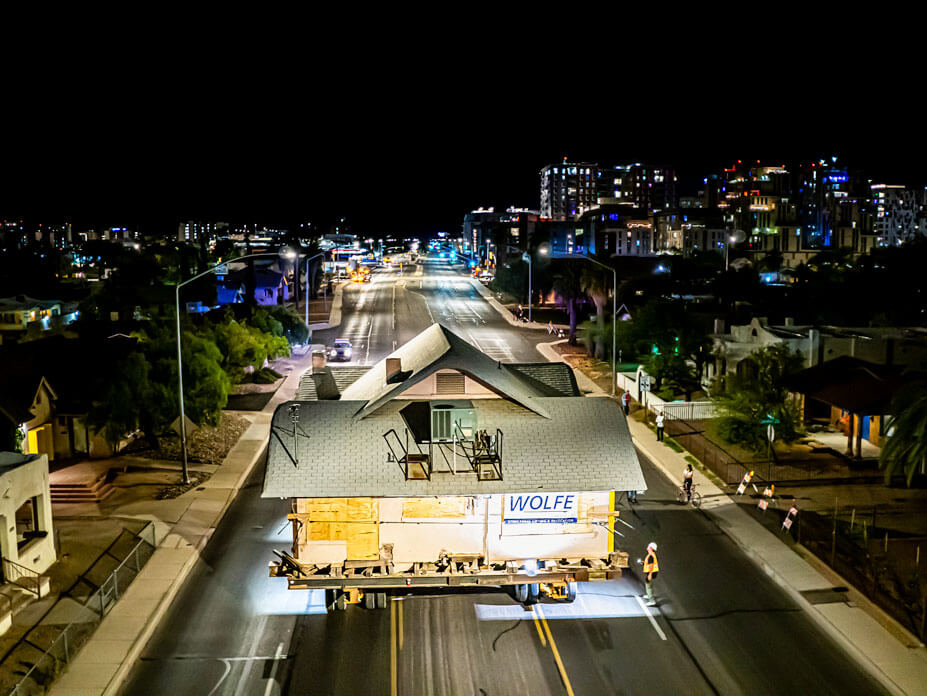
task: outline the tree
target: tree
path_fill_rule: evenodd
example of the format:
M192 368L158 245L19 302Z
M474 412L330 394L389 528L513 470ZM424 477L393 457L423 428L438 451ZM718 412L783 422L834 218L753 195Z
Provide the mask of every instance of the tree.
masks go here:
M120 443L127 434L139 429L141 418L141 412L149 398L149 366L143 355L137 352L133 352L120 362L110 367L102 379L88 414L88 423L94 430L102 432L114 455L118 453Z
M568 341L569 345L576 346L577 311L586 298L583 292L581 283L582 273L578 264L567 262L560 265L559 271L554 275L553 290L565 305L569 316L569 332Z
M906 478L906 484L910 487L914 476L920 469L923 473L924 464L927 459L927 375L920 373L901 390L892 401L888 432L889 434L880 451L879 466L884 470L886 483L891 481L892 476L903 473Z
M595 341L595 358L604 359L606 353L603 339L605 334L604 321L604 310L608 295L608 289L609 285L603 272L597 269L587 267L583 269L580 284L581 290L591 298L596 308L596 321L598 329Z
M777 440L788 443L793 442L801 436L801 418L798 407L791 393L785 388L785 378L802 368L802 357L796 352L791 352L785 344L776 344L753 353L739 363L737 373L726 380L725 389L715 400L723 414L718 421L718 432L729 442L739 444L755 452L761 453L767 449L767 428L770 417L777 421L774 426Z

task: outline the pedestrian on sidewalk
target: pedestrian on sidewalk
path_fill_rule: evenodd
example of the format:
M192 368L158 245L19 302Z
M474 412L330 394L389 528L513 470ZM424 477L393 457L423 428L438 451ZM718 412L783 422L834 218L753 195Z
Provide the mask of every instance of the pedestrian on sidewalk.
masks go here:
M663 442L664 424L664 417L662 411L658 413L655 421L656 425L657 439L659 442Z
M621 403L623 407L625 415L629 415L629 411L631 398L629 392L625 391L622 395L621 399Z
M645 577L645 584L647 603L648 606L655 606L656 604L653 593L653 583L657 576L659 571L659 566L656 554L657 546L656 542L650 542L647 547L647 554L642 564Z

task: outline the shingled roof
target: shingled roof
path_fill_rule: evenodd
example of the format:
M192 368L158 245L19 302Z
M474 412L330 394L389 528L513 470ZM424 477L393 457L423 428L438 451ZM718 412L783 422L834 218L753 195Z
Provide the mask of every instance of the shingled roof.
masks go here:
M411 387L442 369L454 369L468 376L486 388L546 418L551 417L538 398L551 395L551 388L522 371L515 369L491 358L445 328L436 323L376 364L364 375L342 393L342 400L364 402L355 414L356 419L363 419ZM399 358L402 371L410 373L402 382L387 383L387 361L392 358Z
M389 451L383 434L392 429L401 433L406 425L399 411L413 402L406 400L388 401L360 421L353 417L362 403L354 401L311 401L283 403L275 412L263 487L262 497L316 497L469 495L545 491L641 490L647 489L623 413L613 400L584 397L536 397L538 406L551 417L547 418L504 399L472 399L478 426L494 434L497 428L503 433L502 480L479 482L474 474L435 473L430 480L407 480L399 464L386 460ZM299 427L294 438L289 408L295 404L299 410Z

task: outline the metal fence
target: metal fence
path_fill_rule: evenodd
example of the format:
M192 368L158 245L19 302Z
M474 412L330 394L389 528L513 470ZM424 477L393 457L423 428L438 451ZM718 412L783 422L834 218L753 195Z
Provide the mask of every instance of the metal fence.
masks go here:
M102 620L149 560L156 547L155 528L153 523L149 523L137 535L138 541L123 560L97 589L82 603L64 595L58 602L71 601L78 605L72 608L76 617L61 629L55 628L49 632L45 626L34 627L8 656L7 661L15 660L26 672L9 690L10 696L31 696L47 693L55 680L97 628ZM42 653L42 645L48 645Z
M880 607L922 641L927 637L927 559L921 564L921 550L927 551L927 537L885 528L879 522L891 516L890 506L849 507L830 510L800 510L787 532L780 525L791 503L780 501L775 508L779 514L773 514L773 504L766 513L753 509L755 518L776 533L788 534L841 576L851 585Z

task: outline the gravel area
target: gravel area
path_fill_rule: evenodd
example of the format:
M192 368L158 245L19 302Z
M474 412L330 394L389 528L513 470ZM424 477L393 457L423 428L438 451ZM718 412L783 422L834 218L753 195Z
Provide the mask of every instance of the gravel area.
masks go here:
M250 424L248 420L236 414L223 412L218 427L201 426L188 436L187 447L188 461L209 464L220 464ZM161 438L161 450L149 449L143 439L140 443L141 448L137 450L133 449L130 453L136 456L154 459L163 459L181 461L180 438L172 433Z

